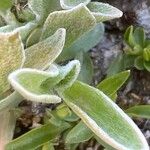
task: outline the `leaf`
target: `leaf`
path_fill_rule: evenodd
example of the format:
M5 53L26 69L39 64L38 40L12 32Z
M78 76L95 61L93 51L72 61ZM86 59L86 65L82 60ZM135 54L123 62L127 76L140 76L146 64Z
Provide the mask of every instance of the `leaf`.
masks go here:
M102 91L108 96L111 96L116 93L119 88L123 85L128 78L130 74L130 71L125 71L123 72L122 72L107 78L101 82L97 85L97 88Z
M61 80L60 81L56 86L57 90L64 90L71 86L72 86L73 82L74 83L78 76L80 71L80 62L77 60L73 60L69 62L66 66L62 66L60 69L59 75L61 76Z
M27 39L26 42L26 47L29 47L39 42L40 38L40 37L42 30L41 28L35 28L30 34Z
M100 91L99 90L85 84L77 81L78 82L75 82L71 88L69 88L62 93L59 91L61 96L69 107L79 116L82 120L98 137L109 145L116 149L120 149L124 150L129 149L134 149L138 150L143 149L148 149L148 145L142 133L141 132L131 119L108 97Z
M60 0L60 4L63 9L70 9L80 4L81 3L85 4L86 5L92 0Z
M119 18L123 15L122 11L121 11L118 9L110 5L105 3L95 2L90 2L87 6L91 12L94 17L96 18L97 22L97 23L113 19L118 18Z
M138 56L135 60L134 62L134 66L139 70L143 70L144 68L144 62L142 56Z
M143 28L139 27L138 26L135 30L133 35L135 40L136 44L140 45L143 49L144 46L145 38L145 33Z
M60 126L59 127L49 123L49 124L44 125L38 128L32 130L23 135L16 139L15 139L6 145L6 150L21 150L19 149L26 150L33 150L39 146L55 138L59 135L60 135L60 133L70 127L71 126L67 123L64 123Z
M79 80L83 82L88 83L90 84L92 80L93 74L93 66L92 61L89 55L90 54L85 53L81 53L81 56L75 57L80 60L81 64L81 69L80 73L78 77L78 81Z
M150 105L136 105L138 106L134 106L127 109L126 112L127 113L132 117L134 117L145 118L150 119Z
M95 19L91 14L87 8L84 4L81 4L76 7L70 10L57 11L50 14L46 20L43 27L43 31L42 34L41 39L44 39L48 37L54 33L58 28L65 28L67 32L66 35L67 35L66 37L65 48L70 47L73 43L74 42L82 35L93 28L96 24L96 20Z
M16 118L13 111L10 111L10 110L6 108L5 110L0 112L0 119L2 120L0 124L0 149L2 150L6 149L4 148L6 144L12 140L14 132L15 126Z
M12 4L12 0L3 0L1 1L0 2L0 11L4 11L11 8Z
M86 126L85 125L84 123L80 121L76 126L72 128L72 129L67 135L65 141L67 144L71 144L84 142L89 140L93 135L92 131Z
M24 66L24 67L29 68L46 69L58 56L61 52L63 48L65 41L65 37L66 33L65 29L61 28L56 31L55 34L40 42L30 47L25 50L26 60Z
M0 33L0 65L1 63L0 72L0 95L7 91L10 87L9 83L7 81L7 77L9 74L10 73L19 68L21 68L24 62L25 58L22 42L18 33L16 33L12 32L14 33L4 34Z
M62 53L61 54L57 59L57 62L63 62L63 61L71 59L75 57L77 53L83 52L87 52L88 51L99 43L102 38L104 34L104 26L101 22L100 24L98 24L89 31L84 34L73 43L71 47L63 49Z
M52 93L47 89L42 88L41 83L50 77L54 77L58 75L52 72L46 72L40 71L33 69L19 69L21 70L17 70L10 74L8 78L9 81L15 90L21 94L22 96L28 100L37 101L35 102L52 103L57 103L61 102L61 98L60 98Z
M49 13L54 11L62 9L61 8L59 2L59 0L29 0L28 4L30 9L31 9L36 16L36 20L38 24L42 24L49 14Z
M135 40L133 34L133 26L129 26L126 30L125 34L124 35L124 39L127 44L132 48L135 46Z
M14 92L5 98L0 100L0 111L5 110L7 108L12 108L18 105L23 99L23 98L20 94L15 91L16 92Z

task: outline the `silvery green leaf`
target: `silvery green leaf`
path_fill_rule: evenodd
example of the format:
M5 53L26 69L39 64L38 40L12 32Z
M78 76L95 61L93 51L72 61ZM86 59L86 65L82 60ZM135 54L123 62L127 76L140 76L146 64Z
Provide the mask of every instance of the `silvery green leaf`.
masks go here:
M79 74L80 70L80 62L77 60L72 60L74 61L70 61L66 66L61 67L60 72L61 73L59 73L62 77L61 81L57 84L56 88L58 89L56 90L64 90L71 86L72 86L72 85L76 80Z
M59 10L61 9L60 5L59 0L29 0L28 3L29 7L33 12L36 16L36 20L38 24L42 24L43 22L49 14L49 13L54 11Z
M98 24L89 31L84 34L74 42L71 46L71 47L63 49L62 53L61 54L57 59L57 62L60 62L74 58L75 58L76 54L80 53L81 52L86 52L88 51L99 43L102 38L104 34L104 26L101 22L100 24Z
M24 66L24 67L29 68L46 69L58 56L61 52L63 48L65 41L66 30L62 28L56 31L55 34L40 42L30 47L25 50L26 60Z
M0 101L0 111L5 110L7 108L11 108L17 106L23 99L23 98L20 94L15 91L14 93L13 91L13 93L9 95L5 98L1 100Z
M9 75L8 79L14 89L19 93L25 98L28 100L30 100L38 102L49 103L57 103L61 102L61 98L53 94L50 90L42 88L41 86L42 82L46 80L46 79L50 77L54 77L58 75L58 73L50 72L39 71L35 69L20 69L15 71Z
M54 85L56 89L59 90L63 90L71 86L77 78L80 71L80 62L77 60L73 60L69 62L67 62L69 63L64 66L57 66L59 70L59 75L54 78L51 78L51 77L46 80L42 83L42 86L48 89L54 88Z
M10 87L9 83L7 81L7 77L9 74L10 73L17 69L22 67L25 59L24 51L21 39L18 33L13 32L8 34L0 33L0 65L1 63L0 72L0 95L7 91Z
M123 15L122 11L121 11L118 9L106 3L94 2L90 2L87 6L91 12L92 14L96 19L98 23L101 22L117 18L119 18Z
M80 4L81 3L85 4L86 5L92 0L60 0L60 4L63 9L70 9Z
M139 150L143 149L148 150L149 148L145 138L138 127L135 124L115 103L108 97L103 93L97 89L95 88L80 82L76 81L71 88L69 88L62 93L61 92L59 93L66 103L82 120L87 126L87 127L91 129L96 136L103 141L108 145L109 145L115 149L123 149L121 150L134 149Z
M83 4L81 4L69 10L57 11L50 13L50 14L46 20L43 27L43 31L42 33L41 40L46 38L53 34L58 28L65 28L67 32L66 37L65 48L69 47L70 46L82 35L93 28L96 24L96 21L94 17L90 12L87 7Z
M0 117L1 121L0 126L0 149L2 150L6 149L4 148L6 144L12 140L14 132L16 119L14 112L9 110L9 109L6 108L5 110L0 112Z

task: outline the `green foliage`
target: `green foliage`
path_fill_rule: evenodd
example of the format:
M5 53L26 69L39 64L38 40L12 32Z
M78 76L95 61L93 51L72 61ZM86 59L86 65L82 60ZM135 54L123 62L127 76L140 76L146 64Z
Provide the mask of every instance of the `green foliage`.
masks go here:
M131 27L128 27L124 35L124 41L125 39L126 46L124 50L125 53L124 53L120 55L114 60L112 64L109 68L108 71L108 75L111 75L124 70L128 68L134 67L138 69L139 70L145 70L150 71L150 40L145 38L147 37L146 36L143 28L139 27L135 28L135 30L133 26L129 26ZM112 69L112 66L116 66L114 67Z
M66 148L75 149L79 143L87 140L94 136L104 143L106 143L106 147L112 147L116 149L148 149L146 141L140 131L131 120L109 97L114 97L117 91L127 79L129 75L128 71L119 74L106 80L99 84L97 89L81 82L76 81L77 78L90 84L93 71L92 64L89 56L86 52L101 40L104 30L103 24L100 22L123 16L122 12L116 8L104 3L92 2L88 0L29 0L27 6L22 12L17 9L16 13L10 11L12 5L7 1L0 2L0 14L5 23L0 25L0 61L1 65L0 74L0 118L3 122L0 126L0 149L12 150L29 149L54 149L53 143L58 142L61 136L64 141ZM10 117L15 113L15 109L23 99L44 103L63 103L57 104L55 110L47 110L44 119L44 124L15 139L10 142L12 138L15 125L16 116ZM60 65L60 62L66 63L66 65ZM148 60L147 56L144 55L145 59ZM12 94L11 85L14 91ZM145 51L145 55L149 52ZM9 116L6 119L5 115ZM81 138L77 139L78 135ZM111 87L110 83L113 83ZM138 37L136 40L139 41Z
M130 108L125 111L130 115L130 116L135 117L145 118L150 119L150 105L139 105L131 107Z

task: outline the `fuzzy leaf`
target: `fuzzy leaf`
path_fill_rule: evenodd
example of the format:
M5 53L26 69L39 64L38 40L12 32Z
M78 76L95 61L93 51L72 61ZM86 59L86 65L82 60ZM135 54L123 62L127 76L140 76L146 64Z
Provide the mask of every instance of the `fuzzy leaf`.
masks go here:
M58 75L58 74L51 72L46 72L40 71L33 69L20 69L10 74L8 78L9 81L15 90L21 94L24 97L28 100L37 101L35 102L52 103L59 103L61 100L61 98L60 98L49 91L48 90L41 87L42 82L46 80L46 79L50 77L54 77Z
M87 32L74 42L71 47L64 49L63 50L61 54L57 59L57 62L63 61L71 59L75 57L77 53L83 52L87 52L88 51L99 43L102 38L104 34L104 26L101 22L101 24L98 24L91 30Z
M64 93L60 93L66 103L82 120L98 137L109 145L116 149L120 149L124 150L129 149L134 149L139 150L144 149L148 149L148 145L142 133L130 118L108 97L100 91L99 90L80 82L75 82L72 87L67 89Z
M38 23L39 24L43 23L43 22L49 14L49 13L53 11L60 10L61 8L59 2L59 0L29 0L28 4L30 9L31 9L36 16L36 20Z
M61 28L63 29L58 29L55 33L55 34L40 42L30 47L25 50L26 60L24 66L24 67L29 68L45 69L46 68L56 59L61 52L63 48L65 41L65 37L66 33L65 29Z
M49 78L42 83L42 86L48 89L53 88L51 87L55 85L55 88L61 90L63 90L71 86L77 78L80 71L80 62L77 60L72 60L74 61L70 61L67 65L63 66L58 66L59 71L59 75L57 77L53 78Z
M19 68L22 67L23 64L25 59L23 47L22 42L18 33L15 33L3 34L1 32L0 37L0 65L1 63L0 72L0 95L8 90L9 90L10 86L8 82L7 81L7 77L9 74L10 73Z
M19 149L26 150L33 150L39 146L40 146L45 143L55 138L63 131L70 127L68 123L64 123L60 126L59 127L49 123L49 124L44 125L38 128L32 130L23 135L16 139L12 141L8 144L6 146L6 150L21 150Z
M107 78L101 82L97 85L97 88L102 91L108 96L111 96L116 93L119 88L123 85L128 78L130 74L130 71L126 71L119 73L108 78Z
M95 2L90 2L87 6L91 12L94 17L96 18L97 22L97 23L113 19L118 18L119 18L123 15L122 11L121 11L118 9L110 5L105 3Z
M65 47L66 48L70 46L82 35L91 29L96 25L96 21L94 17L92 16L90 12L84 4L81 4L76 7L70 10L57 11L50 14L46 20L43 27L43 31L42 34L41 39L44 39L48 37L54 33L58 28L65 28L67 32Z
M57 89L60 90L64 90L71 86L72 86L73 82L74 83L78 76L80 71L80 62L77 60L73 60L75 61L72 61L69 63L64 67L62 67L62 69L60 71L60 75L64 76L62 80L57 84Z
M14 132L16 119L14 112L9 110L9 109L6 108L5 110L0 112L0 118L2 121L0 124L0 149L2 150L6 149L4 148L6 144L12 140Z
M138 105L136 106L130 107L130 108L126 110L126 114L127 112L130 116L134 117L145 118L150 119L150 105Z
M79 122L76 126L72 128L72 129L67 135L65 141L67 144L71 144L84 142L90 139L93 135L92 131L82 122Z
M92 0L60 0L61 7L64 9L70 9L80 4L81 3L85 4L86 5Z
M18 105L23 99L23 98L20 94L15 91L16 92L14 92L5 98L1 100L0 101L0 111L5 110L7 108L12 108Z

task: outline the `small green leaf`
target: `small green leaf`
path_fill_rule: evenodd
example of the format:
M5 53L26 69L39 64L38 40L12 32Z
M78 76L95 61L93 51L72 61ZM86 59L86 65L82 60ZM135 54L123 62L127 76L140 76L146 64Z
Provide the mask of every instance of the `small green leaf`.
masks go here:
M140 56L136 58L134 62L134 66L139 70L143 70L144 68L144 62L142 56Z
M145 138L139 129L135 124L111 99L110 100L107 96L97 89L80 82L75 82L71 88L69 88L62 93L59 93L63 98L66 103L82 120L94 133L96 135L103 141L110 145L115 149L120 149L124 150L129 149L134 149L139 150L143 149L148 150L148 145L145 139Z
M3 0L1 1L0 2L0 11L4 11L11 8L12 4L12 0Z
M45 69L46 68L56 59L61 52L63 48L65 41L65 37L66 33L65 29L61 28L56 31L55 34L50 37L30 47L25 50L26 60L24 66L24 67L29 68Z
M67 135L65 141L67 144L71 144L84 142L89 140L93 135L92 131L86 126L85 125L84 123L80 121L76 126L72 128L72 129Z
M133 34L136 44L141 46L142 48L144 46L145 38L145 33L143 28L139 27L137 27L134 32Z
M8 82L7 81L7 77L9 74L10 73L19 68L22 67L23 64L25 59L25 56L23 47L22 42L18 33L12 32L14 33L4 34L0 33L0 65L1 63L0 72L0 95L8 90L9 90L10 86Z
M127 109L126 112L127 113L132 117L134 117L145 118L150 119L150 105L136 105L138 106L134 106Z
M96 25L96 21L94 17L92 16L90 12L84 4L81 4L70 10L57 11L50 14L46 20L43 27L43 31L42 34L41 39L44 39L48 37L54 33L58 28L65 28L67 32L65 47L65 48L70 47L73 43L74 42L85 33L90 30Z
M149 61L150 63L150 47L146 48L144 48L143 53L143 58L145 61Z
M15 139L6 145L6 150L21 150L19 149L26 150L33 150L39 146L40 146L45 143L55 138L59 135L60 135L60 133L70 127L71 126L67 123L64 123L60 126L56 126L52 124L49 123L49 124L44 125L38 128L32 130L23 135L16 139Z
M87 6L91 12L94 17L96 18L97 22L97 23L113 19L118 18L119 18L123 15L122 11L121 11L118 9L110 5L105 3L95 2L90 2Z
M107 78L101 82L97 85L97 88L102 91L108 96L111 96L116 93L119 88L123 85L128 78L130 74L130 71L125 71L123 72L122 72Z
M61 7L64 9L70 9L80 4L81 3L85 4L86 5L92 0L60 0Z

